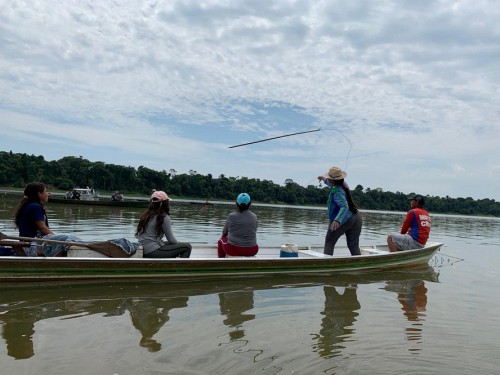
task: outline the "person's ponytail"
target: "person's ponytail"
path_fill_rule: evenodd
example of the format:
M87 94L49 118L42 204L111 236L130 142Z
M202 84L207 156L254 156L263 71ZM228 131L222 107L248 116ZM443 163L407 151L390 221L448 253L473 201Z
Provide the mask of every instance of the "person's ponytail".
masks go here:
M342 185L341 185L345 193L347 200L349 208L349 209L352 213L357 214L358 212L358 210L352 198L352 196L350 190L344 182Z

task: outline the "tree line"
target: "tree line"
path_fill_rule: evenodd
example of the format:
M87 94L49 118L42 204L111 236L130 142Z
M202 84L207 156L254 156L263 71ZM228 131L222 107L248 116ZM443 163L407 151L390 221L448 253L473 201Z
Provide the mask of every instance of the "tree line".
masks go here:
M119 191L126 193L149 194L152 189L163 190L173 196L185 198L198 198L216 200L233 200L241 192L248 192L255 202L275 204L304 205L325 205L328 197L329 189L324 185L311 185L304 187L287 178L282 186L271 181L245 177L229 177L222 174L214 178L211 174L205 175L198 174L194 169L186 173L178 173L175 169L157 171L141 166L137 168L101 162L92 162L82 157L67 156L55 161L46 161L42 156L0 151L0 186L9 187L23 187L30 181L41 181L53 188L60 190L67 190L77 187L91 187L99 191ZM492 199L475 200L469 197L461 198L426 196L426 206L430 212L469 215L483 215L500 217L500 203ZM391 192L368 188L358 185L352 191L353 199L359 208L367 210L405 211L409 209L408 196L414 193Z

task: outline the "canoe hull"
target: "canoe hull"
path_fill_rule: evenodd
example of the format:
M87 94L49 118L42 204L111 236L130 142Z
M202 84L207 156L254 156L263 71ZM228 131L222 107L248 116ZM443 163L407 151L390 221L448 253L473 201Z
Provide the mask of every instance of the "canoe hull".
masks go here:
M443 244L433 243L422 249L392 253L383 251L359 256L326 257L318 252L318 256L310 256L310 251L304 251L304 256L299 250L299 256L295 258L285 257L237 257L220 259L215 257L162 259L136 258L106 258L62 257L54 258L0 257L0 281L28 282L80 280L159 279L195 279L225 276L255 276L273 274L286 274L291 275L327 273L354 273L387 271L428 265L429 260L440 248Z

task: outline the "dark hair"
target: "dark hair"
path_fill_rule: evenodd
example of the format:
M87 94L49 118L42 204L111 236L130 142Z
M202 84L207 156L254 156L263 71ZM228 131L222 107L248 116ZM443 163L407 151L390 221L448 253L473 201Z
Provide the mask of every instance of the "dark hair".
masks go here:
M150 204L146 212L141 215L136 231L135 235L136 237L144 232L148 223L156 217L156 232L159 236L162 232L162 226L166 215L169 215L169 200L159 201L153 200Z
M345 193L348 204L349 209L352 213L357 214L358 212L357 206L355 204L352 198L351 192L350 191L347 185L345 184L344 179L338 179L340 180L335 180L333 181L333 185L342 187Z
M251 201L248 205L244 203L240 204L236 203L239 212L244 212L242 211L248 210L251 204Z
M424 207L425 203L425 201L424 197L418 194L411 199L414 200L416 202L418 207Z
M34 202L41 204L43 208L43 205L41 201L38 194L44 192L46 188L45 184L41 182L32 182L27 184L24 190L24 195L21 200L16 210L14 217L14 221L18 229L21 221L22 212L27 205ZM48 223L46 220L46 224L48 227ZM45 215L45 209L43 209Z

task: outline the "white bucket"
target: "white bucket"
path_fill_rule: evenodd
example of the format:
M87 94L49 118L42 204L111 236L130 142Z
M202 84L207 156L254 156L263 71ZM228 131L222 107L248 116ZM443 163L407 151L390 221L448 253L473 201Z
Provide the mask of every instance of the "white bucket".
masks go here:
M287 242L281 246L280 255L280 257L298 257L298 245L297 245L294 243Z

